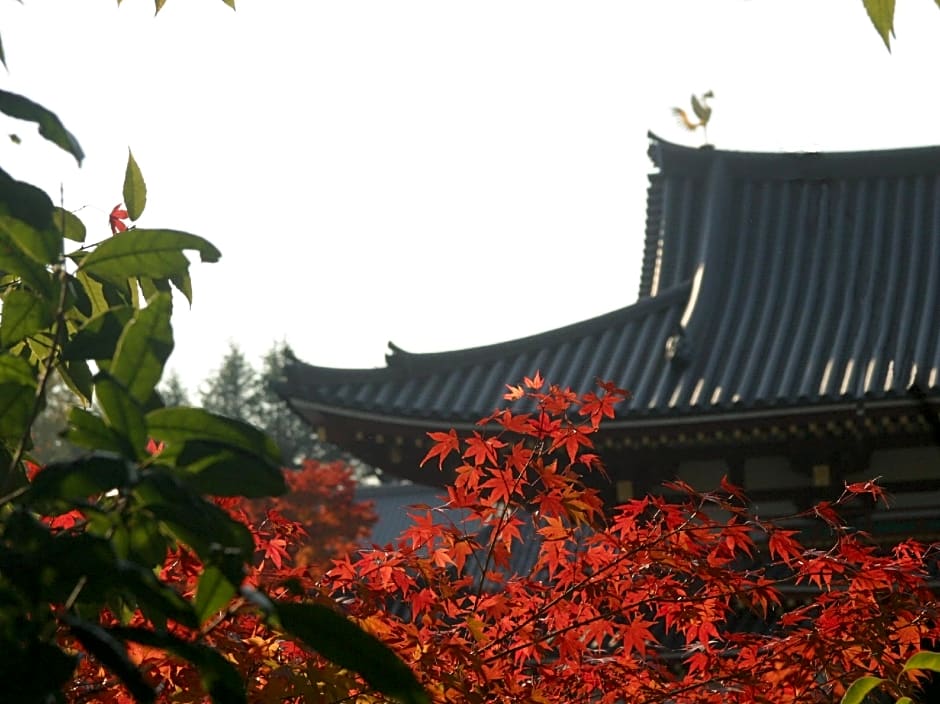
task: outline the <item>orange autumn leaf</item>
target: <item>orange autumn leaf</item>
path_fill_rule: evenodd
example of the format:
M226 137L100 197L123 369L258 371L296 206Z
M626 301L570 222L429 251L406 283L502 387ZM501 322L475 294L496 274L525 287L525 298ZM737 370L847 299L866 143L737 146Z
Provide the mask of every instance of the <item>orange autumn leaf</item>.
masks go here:
M421 461L420 466L422 466L434 457L438 457L439 463L439 469L443 469L443 462L451 452L459 451L459 439L454 429L447 432L429 432L427 434L435 443Z

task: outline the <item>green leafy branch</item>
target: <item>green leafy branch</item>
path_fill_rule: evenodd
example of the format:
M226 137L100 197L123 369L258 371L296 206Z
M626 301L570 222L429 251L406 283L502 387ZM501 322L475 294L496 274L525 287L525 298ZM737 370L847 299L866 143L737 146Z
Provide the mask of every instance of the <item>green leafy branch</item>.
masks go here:
M900 682L893 683L883 678L872 676L867 676L858 679L850 686L840 701L840 704L863 704L871 693L892 684L896 690ZM911 672L940 672L940 653L929 651L921 651L910 657L903 666L899 678ZM908 696L900 696L894 704L914 704L914 700Z

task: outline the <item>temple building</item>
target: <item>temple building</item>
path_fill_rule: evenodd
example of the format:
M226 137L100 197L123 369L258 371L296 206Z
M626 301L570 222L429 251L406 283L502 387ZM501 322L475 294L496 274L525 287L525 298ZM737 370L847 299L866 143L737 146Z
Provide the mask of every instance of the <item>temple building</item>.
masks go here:
M597 377L631 390L632 397L594 438L612 479L606 495L613 502L658 489L663 480L679 477L700 488L713 488L724 474L743 487L764 513L782 513L840 493L845 483L879 476L894 498L895 511L872 511L869 518L881 534L940 537L940 147L845 153L752 153L673 145L651 134L646 229L637 302L583 322L508 342L443 353L411 354L390 343L386 367L355 370L324 368L298 362L289 367L281 395L325 438L386 472L419 483L440 483L447 475L417 465L429 447L426 432L453 427L464 433L501 404L505 386L539 370L547 380L581 392L593 389Z

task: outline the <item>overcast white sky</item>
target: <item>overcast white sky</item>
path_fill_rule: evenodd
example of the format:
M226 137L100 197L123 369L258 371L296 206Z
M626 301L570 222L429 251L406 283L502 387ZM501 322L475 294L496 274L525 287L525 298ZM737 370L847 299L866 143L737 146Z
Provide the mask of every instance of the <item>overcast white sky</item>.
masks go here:
M550 329L630 304L636 296L645 208L647 129L673 141L697 145L702 138L679 130L668 109L710 88L716 95L709 139L722 149L839 150L940 144L936 71L940 63L940 12L932 0L899 1L893 55L886 52L858 0L402 0L239 0L236 13L217 0L170 0L155 19L151 0L53 0L0 3L0 31L9 69L0 86L23 93L56 111L82 144L88 157L81 169L22 124L4 119L0 129L21 135L23 145L0 139L0 160L16 177L39 183L79 212L94 239L107 236L107 212L119 201L127 150L131 146L149 186L148 207L139 225L187 230L207 238L224 252L220 264L194 266L195 305L176 314L177 346L170 363L192 389L216 366L232 340L255 360L276 340L287 339L301 359L325 366L380 366L388 339L408 350L430 352L495 342Z

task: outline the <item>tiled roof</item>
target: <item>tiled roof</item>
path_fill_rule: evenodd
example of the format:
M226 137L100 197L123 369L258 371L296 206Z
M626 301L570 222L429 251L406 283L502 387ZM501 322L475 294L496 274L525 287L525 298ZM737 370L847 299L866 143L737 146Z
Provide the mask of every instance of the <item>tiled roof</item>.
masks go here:
M633 397L621 415L626 422L664 418L907 401L908 389L914 382L933 399L940 390L940 147L873 152L821 154L764 154L680 147L650 135L650 155L656 170L649 179L646 238L638 303L593 319L530 337L485 347L435 354L409 354L390 344L386 368L343 371L297 363L290 368L283 394L302 410L417 424L470 423L498 406L506 385L538 370L549 380L584 392L599 376L632 390Z

